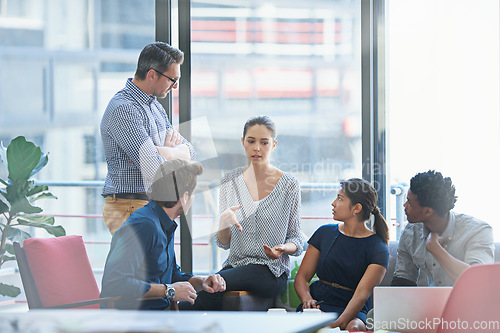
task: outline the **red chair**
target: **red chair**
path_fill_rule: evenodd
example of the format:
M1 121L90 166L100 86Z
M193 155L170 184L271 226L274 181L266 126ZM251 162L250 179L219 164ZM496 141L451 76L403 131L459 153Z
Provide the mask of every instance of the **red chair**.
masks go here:
M457 332L500 332L500 287L498 286L500 279L500 264L486 264L484 265L475 265L465 270L455 283L444 309L441 318L441 322L437 331L438 333Z
M72 235L52 238L36 238L26 239L21 247L19 243L14 242L14 249L24 289L30 309L47 308L89 308L100 309L100 303L105 302L111 304L120 297L99 298L99 290L88 259L86 250L81 236Z

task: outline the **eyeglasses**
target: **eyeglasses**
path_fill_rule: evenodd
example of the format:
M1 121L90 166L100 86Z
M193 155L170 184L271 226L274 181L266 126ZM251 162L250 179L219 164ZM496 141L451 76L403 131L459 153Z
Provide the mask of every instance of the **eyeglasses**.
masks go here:
M168 76L167 76L159 71L155 69L152 69L156 72L162 76L166 77L168 79L172 82L173 82L173 86L174 85L179 81L180 77L177 79L173 79Z

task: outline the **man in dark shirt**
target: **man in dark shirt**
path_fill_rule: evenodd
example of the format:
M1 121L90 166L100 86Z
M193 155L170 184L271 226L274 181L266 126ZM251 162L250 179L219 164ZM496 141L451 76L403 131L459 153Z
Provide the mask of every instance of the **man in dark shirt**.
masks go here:
M101 297L121 296L120 300L116 302L116 307L123 309L149 309L162 310L168 308L171 301L186 301L193 303L197 296L197 291L204 290L211 293L225 290L225 281L220 275L214 274L205 278L182 272L176 262L174 247L174 233L177 225L174 221L179 215L187 212L191 206L194 197L193 192L196 185L196 176L201 174L203 170L200 163L177 159L164 162L159 168L155 175L152 187L151 200L143 207L133 213L113 236L103 275ZM152 298L146 300L140 298Z

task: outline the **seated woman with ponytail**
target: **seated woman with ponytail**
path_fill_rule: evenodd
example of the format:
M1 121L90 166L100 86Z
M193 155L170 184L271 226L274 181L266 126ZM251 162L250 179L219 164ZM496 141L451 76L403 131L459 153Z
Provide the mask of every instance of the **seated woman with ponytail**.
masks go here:
M380 284L386 272L389 260L388 241L388 227L377 206L377 193L370 183L361 179L354 178L341 182L341 188L332 204L333 219L342 223L321 226L308 241L309 245L294 282L295 289L302 303L296 311L308 308L318 308L326 312L337 312L339 316L332 326L351 331L366 331L366 314L371 308L371 295L374 287ZM371 215L374 215L374 222L373 231L366 226ZM309 284L315 272L320 280Z

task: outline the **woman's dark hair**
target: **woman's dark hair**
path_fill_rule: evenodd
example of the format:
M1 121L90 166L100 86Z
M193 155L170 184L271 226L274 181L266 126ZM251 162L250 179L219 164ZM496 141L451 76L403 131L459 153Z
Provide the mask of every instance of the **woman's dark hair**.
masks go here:
M374 232L387 244L389 240L389 233L387 224L384 218L381 214L377 205L378 196L374 187L367 181L357 178L353 178L341 182L341 187L354 206L359 203L362 207L360 214L363 221L369 220L371 214L374 214Z
M453 185L450 177L443 177L441 173L433 170L426 171L428 172L419 173L412 178L410 182L410 191L417 196L420 206L433 208L439 216L443 217L454 207L457 199L455 195L455 186Z
M172 63L182 64L184 60L184 55L182 51L164 42L156 42L146 45L143 49L140 54L138 61L135 77L141 80L144 80L148 71L154 69L163 72L167 71Z
M173 208L182 195L186 192L191 195L195 188L197 183L197 176L203 172L203 166L198 162L194 162L178 159L173 160L168 160L161 164L155 174L152 186L151 196L151 200L155 201L160 205L166 208Z
M243 133L243 138L245 138L248 129L253 126L258 125L266 126L267 128L271 133L271 137L272 137L274 141L276 138L276 127L274 123L269 117L264 115L259 115L261 116L255 116L247 120L247 121L244 126Z

